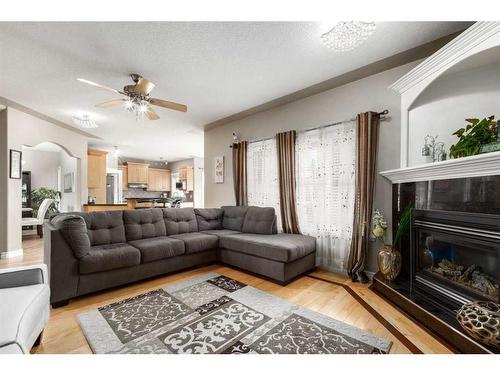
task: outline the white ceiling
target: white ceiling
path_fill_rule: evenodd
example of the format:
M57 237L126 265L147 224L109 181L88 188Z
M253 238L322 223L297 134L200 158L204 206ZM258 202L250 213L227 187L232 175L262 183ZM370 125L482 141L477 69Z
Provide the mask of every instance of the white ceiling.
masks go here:
M450 22L378 22L376 32L363 46L351 52L337 53L323 46L319 36L333 25L308 22L179 22L106 23L0 23L0 95L71 125L71 116L89 113L101 127L89 132L103 138L94 144L117 145L124 156L155 160L161 156L168 160L176 160L193 156L203 156L203 125L304 88L467 27L470 23ZM75 79L81 77L118 89L131 82L128 76L131 72L138 73L156 84L152 97L188 104L188 113L183 113L157 108L161 120L138 122L122 108L100 109L93 106L97 103L113 99L118 95L80 83Z

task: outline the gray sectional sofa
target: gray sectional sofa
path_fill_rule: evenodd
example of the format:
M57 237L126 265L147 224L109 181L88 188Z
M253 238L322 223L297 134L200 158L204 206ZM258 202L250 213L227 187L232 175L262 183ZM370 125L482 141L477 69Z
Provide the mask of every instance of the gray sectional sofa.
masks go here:
M64 306L73 297L184 269L218 262L234 266L267 277L284 285L297 276L315 267L315 238L303 235L277 233L275 212L273 208L225 206L219 209L168 208L59 214L51 218L45 225L44 259L49 268L52 307Z

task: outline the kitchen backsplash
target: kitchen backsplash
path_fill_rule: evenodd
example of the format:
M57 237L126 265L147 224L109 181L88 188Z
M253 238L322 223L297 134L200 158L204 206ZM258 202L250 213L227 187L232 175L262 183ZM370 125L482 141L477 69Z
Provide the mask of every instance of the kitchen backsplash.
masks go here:
M162 192L157 192L149 191L141 189L129 189L123 191L123 198L160 198L160 194L162 194ZM167 192L168 196L170 196L170 192Z

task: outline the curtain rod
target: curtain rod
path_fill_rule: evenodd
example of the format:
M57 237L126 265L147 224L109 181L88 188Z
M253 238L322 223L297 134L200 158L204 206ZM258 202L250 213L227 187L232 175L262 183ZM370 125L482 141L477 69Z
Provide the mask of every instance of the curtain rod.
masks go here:
M333 126L339 125L350 122L356 121L356 117L351 119L345 120L338 122L333 123L319 126L298 131L297 130L297 134L303 133L328 127ZM379 116L381 120L381 121L385 119L383 116L385 116L389 114L389 110L386 109L382 111L377 113L377 116ZM275 138L275 136L271 136L273 137L270 137L259 139L248 141L248 143L252 143L264 141L269 140ZM228 147L233 148L233 144Z

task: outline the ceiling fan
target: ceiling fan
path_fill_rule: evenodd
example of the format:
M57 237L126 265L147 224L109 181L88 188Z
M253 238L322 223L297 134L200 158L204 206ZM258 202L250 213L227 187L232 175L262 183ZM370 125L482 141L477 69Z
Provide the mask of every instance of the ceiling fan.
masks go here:
M96 107L107 108L120 104L124 104L129 111L135 114L137 118L145 116L148 120L156 120L160 118L152 107L152 105L183 112L187 112L187 106L182 104L150 97L150 93L156 85L142 76L134 73L130 75L135 84L128 85L124 86L123 91L120 91L107 86L96 83L82 78L76 79L81 82L126 96L128 98L122 98L104 102L96 105Z

